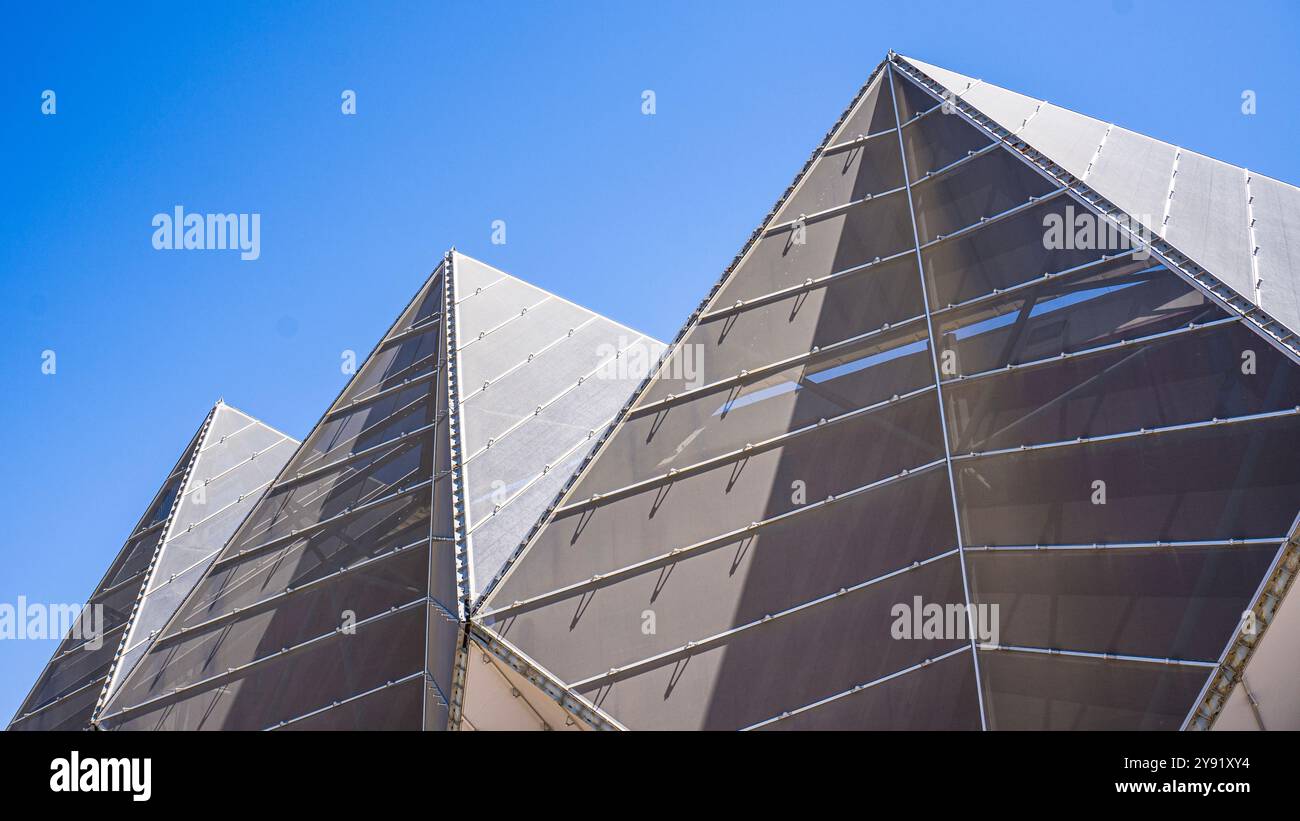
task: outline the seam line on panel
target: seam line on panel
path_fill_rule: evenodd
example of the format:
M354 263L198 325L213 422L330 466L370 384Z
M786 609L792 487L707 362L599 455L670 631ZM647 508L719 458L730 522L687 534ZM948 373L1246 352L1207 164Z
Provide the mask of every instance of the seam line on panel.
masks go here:
M1172 203L1176 190L1176 181L1181 155L1181 148L1175 147L1170 173L1166 199L1163 204L1163 211L1161 223L1158 227L1159 237L1166 238L1168 225L1171 217Z
M1247 168L1242 170L1245 179L1249 250L1251 275L1251 280L1256 304L1262 304L1262 281L1260 277L1258 256L1260 249L1256 232L1256 221L1253 204L1254 197L1251 188L1252 175Z

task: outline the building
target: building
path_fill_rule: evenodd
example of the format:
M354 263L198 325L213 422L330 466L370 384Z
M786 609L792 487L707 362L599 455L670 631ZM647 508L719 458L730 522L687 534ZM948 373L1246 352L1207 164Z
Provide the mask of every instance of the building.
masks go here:
M1300 560L1300 188L914 59L888 54L669 347L451 251L332 406L125 675L114 674L93 719L100 729L1062 729L1299 728L1300 610L1286 595Z
M1295 681L1296 614L1276 607L1294 575L1300 490L1300 337L1300 189L910 58L889 54L680 333L656 378L647 381L471 616L475 642L536 669L569 697L590 704L603 727L694 729L1172 729L1210 726L1221 712L1235 726L1261 725L1300 727ZM672 366L686 355L703 364L703 384L685 385Z
M8 727L12 730L89 730L93 713L116 690L201 577L244 516L300 443L219 400L210 410L86 604L103 610L96 636L68 633Z
M238 528L138 663L100 706L94 723L106 729L446 729L455 707L455 723L580 729L589 726L579 705L569 714L503 661L467 666L467 614L656 361L662 344L453 250L442 261Z

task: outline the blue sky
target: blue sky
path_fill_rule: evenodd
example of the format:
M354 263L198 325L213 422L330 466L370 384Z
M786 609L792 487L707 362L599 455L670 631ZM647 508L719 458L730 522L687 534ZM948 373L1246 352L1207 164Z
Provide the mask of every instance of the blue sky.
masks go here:
M611 4L561 3L167 4L132 12L97 6L8 10L0 47L0 364L11 389L0 413L7 439L0 547L0 601L78 602L90 592L211 404L219 397L293 435L303 437L343 384L341 350L368 351L450 245L661 339L671 339L889 48L1299 184L1300 14L1293 3L1162 3L1110 0L1089 4L818 2ZM155 252L150 219L178 204L196 211L261 213L261 257L242 262L236 252ZM53 642L0 640L0 718L6 723L52 651ZM343 89L357 91L357 116L339 112ZM57 114L41 115L44 89L57 92ZM507 244L491 244L491 223L506 220ZM1257 93L1257 115L1239 112L1245 89ZM57 352L57 374L40 372L45 349ZM640 114L645 89L656 93L657 114Z

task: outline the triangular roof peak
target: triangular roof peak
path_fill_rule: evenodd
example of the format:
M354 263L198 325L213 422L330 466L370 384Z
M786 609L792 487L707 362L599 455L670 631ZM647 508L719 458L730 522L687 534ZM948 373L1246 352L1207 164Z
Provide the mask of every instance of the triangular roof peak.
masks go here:
M969 76L900 54L893 58L907 64L1069 173L1127 214L1135 222L1188 257L1245 300L1269 314L1293 334L1300 334L1300 189L1295 186Z

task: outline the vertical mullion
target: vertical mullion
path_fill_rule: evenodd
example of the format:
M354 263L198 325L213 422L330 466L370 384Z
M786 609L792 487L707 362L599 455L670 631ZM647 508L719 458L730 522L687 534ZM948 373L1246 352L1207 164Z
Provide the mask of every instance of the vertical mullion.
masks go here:
M442 543L434 540L438 509L437 496L440 490L438 480L440 447L439 440L443 435L442 425L438 422L442 417L444 393L442 386L447 378L446 343L448 336L448 303L450 255L444 257L438 278L444 293L442 312L436 344L438 352L437 371L435 378L429 382L432 394L434 427L429 448L430 476L428 558L425 582L425 622L424 643L421 654L423 659L420 730L426 730L430 684L433 679L430 657L430 642L433 630L431 621L434 617L432 601L432 585L435 563L434 551ZM450 424L450 409L447 413L448 428Z
M934 331L923 260L921 251L910 177L896 95L896 86L891 55L887 63L887 74L899 148L913 237L930 347L944 450L945 465L948 476L966 609L967 629L973 663L981 729L988 730L977 649L975 641L974 622L971 610L971 601L960 511L958 506L948 429L948 420L945 412L938 358L938 346Z

